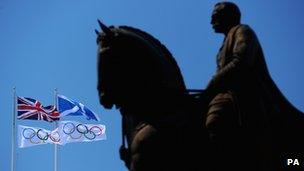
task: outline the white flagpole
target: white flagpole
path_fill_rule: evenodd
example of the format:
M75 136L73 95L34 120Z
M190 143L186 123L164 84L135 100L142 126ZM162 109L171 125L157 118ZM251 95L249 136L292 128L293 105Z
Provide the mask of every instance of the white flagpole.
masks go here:
M58 171L58 146L56 143L54 146L54 171ZM54 100L55 106L57 109L58 110L57 94L58 94L57 88L55 88L54 93L54 97L55 95ZM58 123L59 122L55 121L55 130L58 126Z
M15 155L16 139L16 87L13 87L13 108L12 125L12 133L11 142L12 140L11 149L11 171L15 171L15 162L16 158Z

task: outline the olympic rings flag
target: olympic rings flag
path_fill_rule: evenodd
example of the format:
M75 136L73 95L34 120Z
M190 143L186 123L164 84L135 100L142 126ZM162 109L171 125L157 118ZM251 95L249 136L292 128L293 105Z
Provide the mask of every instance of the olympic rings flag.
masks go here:
M62 136L59 132L57 127L55 130L51 131L40 128L31 127L20 125L18 125L18 146L21 148L33 146L38 145L49 144L62 144L61 140L62 140L61 136Z
M55 144L64 145L68 143L77 142L89 142L102 140L106 140L106 135L105 133L106 129L105 125L99 124L83 124L78 122L72 121L61 121L58 128L57 128L52 131L40 128L24 126L22 125L18 125L18 146L21 148L29 147L37 145L50 144Z
M62 136L63 137L62 144L74 142L89 142L93 141L106 140L106 135L105 133L106 129L105 125L99 124L84 124L74 121L62 121L58 123L60 124L59 125L58 129Z

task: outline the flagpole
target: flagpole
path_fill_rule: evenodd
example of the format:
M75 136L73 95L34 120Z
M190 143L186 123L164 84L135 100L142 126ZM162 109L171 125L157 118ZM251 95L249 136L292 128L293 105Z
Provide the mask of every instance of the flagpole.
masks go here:
M16 158L15 155L16 139L16 87L13 87L13 108L12 125L12 131L11 144L12 142L11 147L11 171L15 171L15 162Z
M54 144L54 171L58 171L58 145L56 144ZM57 96L58 92L57 88L55 88L54 93L54 99L55 107L58 108ZM55 130L58 126L58 123L59 122L55 121Z

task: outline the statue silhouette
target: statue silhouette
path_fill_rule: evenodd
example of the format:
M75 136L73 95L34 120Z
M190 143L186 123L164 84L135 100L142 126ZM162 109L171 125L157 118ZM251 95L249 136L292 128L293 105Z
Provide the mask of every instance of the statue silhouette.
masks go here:
M103 32L99 33L96 29L98 48L98 88L100 103L106 108L112 108L114 104L120 111L122 115L123 125L123 144L120 150L121 158L125 161L126 165L131 171L180 170L204 170L203 167L207 167L207 161L204 157L208 153L205 149L208 137L203 124L204 119L202 114L206 108L201 93L192 95L188 93L179 68L176 62L167 48L156 39L150 35L138 29L126 26L113 27L113 26L108 27L99 21L100 26ZM127 148L124 140L125 136L127 140Z
M268 71L261 46L255 33L249 26L240 23L241 15L239 8L231 2L221 2L216 4L212 13L211 23L215 32L224 34L225 38L217 56L217 70L204 91L194 94L189 93L184 83L179 67L168 49L152 36L138 29L126 26L108 27L99 21L102 32L97 31L98 57L98 90L100 102L104 107L110 109L115 105L122 115L122 146L120 150L121 157L130 171L170 170L195 171L199 170L216 171L222 170L249 171L281 171L286 170L286 159L304 157L304 139L301 132L304 128L304 114L289 103L272 80Z
M283 95L273 81L268 71L261 46L255 33L248 25L240 24L241 14L239 9L234 3L228 2L220 2L215 5L211 18L211 23L213 28L216 33L221 33L225 35L223 43L217 55L217 69L216 73L212 78L206 88L206 93L210 99L209 108L206 117L206 126L208 130L212 150L210 158L214 161L212 170L237 170L268 171L273 170L277 171L286 169L285 164L287 158L293 156L303 154L303 138L300 133L304 128L303 114L291 105Z

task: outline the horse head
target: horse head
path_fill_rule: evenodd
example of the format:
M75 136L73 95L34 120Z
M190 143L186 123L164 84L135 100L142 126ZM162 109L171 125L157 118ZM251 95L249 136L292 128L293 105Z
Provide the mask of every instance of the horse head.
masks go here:
M189 157L187 162L181 161L179 155L190 156L187 150L182 152L178 150L181 146L194 148L189 152L198 151L203 147L201 135L206 135L201 133L201 113L194 116L193 108L186 105L193 100L186 101L189 97L179 67L168 49L156 39L147 33L135 28L126 26L108 27L99 21L102 32L96 30L98 49L97 53L98 61L98 88L100 103L106 108L112 108L114 105L119 108L122 115L122 145L120 151L121 157L125 162L127 167L134 166L132 156L139 151L144 156L151 157L143 159L140 163L146 163L144 167L151 169L150 167L155 166L162 168L167 167L173 170L181 169L176 163L189 167L190 163L193 165L193 157ZM189 139L181 140L178 137L186 134ZM125 136L127 140L130 150L126 150L125 141ZM173 162L167 164L168 159ZM143 146L147 150L141 150ZM159 152L151 154L155 150ZM153 164L146 164L152 161ZM202 162L197 162L200 166ZM167 149L175 149L171 151ZM156 163L153 162L157 159Z
M108 27L98 20L102 32L95 30L97 37L98 50L97 54L98 60L98 87L100 102L105 108L112 108L113 104L119 107L134 103L134 104L142 102L149 97L155 96L168 90L174 92L185 92L186 88L178 66L171 54L164 45L150 35L138 29L126 26L120 26L116 27L112 26Z

